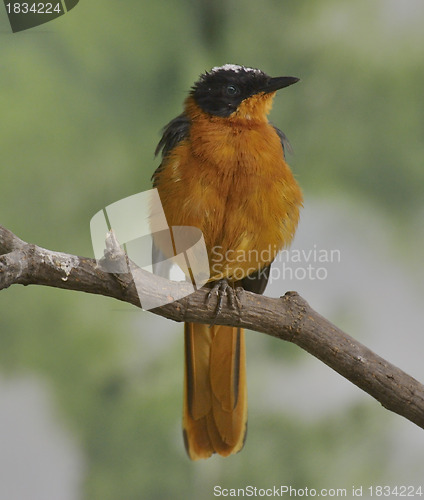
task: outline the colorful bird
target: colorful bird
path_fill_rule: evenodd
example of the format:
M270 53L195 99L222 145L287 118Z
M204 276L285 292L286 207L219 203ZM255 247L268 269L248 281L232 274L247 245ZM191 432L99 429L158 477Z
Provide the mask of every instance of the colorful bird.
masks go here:
M262 294L268 282L270 265L279 251L290 243L297 227L302 199L301 191L285 159L284 150L288 143L284 134L270 123L267 117L277 90L296 83L299 78L291 77L272 78L260 70L232 64L225 64L201 75L186 99L183 112L166 126L155 153L162 152L162 161L153 176L169 226L194 226L202 231L209 257L211 286L217 283L223 291L229 285ZM241 450L245 440L247 424L247 397L244 330L236 327L185 323L185 366L183 420L185 446L191 459L209 458L214 452L226 456Z

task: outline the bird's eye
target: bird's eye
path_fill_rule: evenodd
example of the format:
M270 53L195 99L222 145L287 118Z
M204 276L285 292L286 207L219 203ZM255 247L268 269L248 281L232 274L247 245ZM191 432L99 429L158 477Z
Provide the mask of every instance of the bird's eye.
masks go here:
M226 94L230 96L235 96L239 94L240 92L240 90L237 86L233 85L228 85L226 88Z

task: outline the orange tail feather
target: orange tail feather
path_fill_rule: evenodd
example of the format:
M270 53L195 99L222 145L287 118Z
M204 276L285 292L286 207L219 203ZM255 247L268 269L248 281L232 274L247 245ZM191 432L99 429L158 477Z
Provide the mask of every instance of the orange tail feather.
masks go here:
M241 450L244 444L247 425L247 392L245 362L245 338L243 329L225 326L210 326L201 324L185 323L185 372L183 417L184 437L187 453L192 460L209 457L214 453L226 456Z

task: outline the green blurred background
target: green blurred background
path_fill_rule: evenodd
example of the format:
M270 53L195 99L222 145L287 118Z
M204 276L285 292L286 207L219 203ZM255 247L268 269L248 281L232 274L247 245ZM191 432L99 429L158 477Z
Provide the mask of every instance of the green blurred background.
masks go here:
M376 0L301 2L297 0L179 0L145 1L82 0L74 10L49 24L12 35L4 8L0 7L0 222L23 239L51 249L92 257L89 218L108 204L149 188L151 175L158 163L153 154L161 127L179 113L188 89L204 69L230 62L259 67L272 76L294 75L303 81L278 95L270 119L288 135L296 154L287 158L305 192L305 206L294 248L340 248L342 261L329 265L327 280L274 282L267 293L277 296L296 288L319 311L355 337L420 380L424 380L423 352L424 148L424 5L421 0ZM112 299L40 287L13 287L0 293L0 499L210 499L215 485L230 488L287 484L299 488L348 488L381 484L419 484L424 476L424 436L419 428L388 411L337 374L297 348L253 332L248 332L249 435L243 452L227 459L216 458L192 464L185 455L181 433L182 380L183 372L182 327Z

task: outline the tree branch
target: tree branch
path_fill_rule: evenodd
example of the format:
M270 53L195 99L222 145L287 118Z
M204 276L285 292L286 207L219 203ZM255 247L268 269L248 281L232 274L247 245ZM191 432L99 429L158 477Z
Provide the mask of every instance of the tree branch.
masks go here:
M377 355L314 311L305 300L295 292L288 292L282 297L277 299L242 291L239 295L241 306L236 312L229 304L224 303L220 314L215 318L215 304L206 302L207 290L201 289L188 296L150 311L171 320L239 326L260 332L294 343L320 360L372 396L386 408L406 418L424 429L424 386L403 371ZM134 279L145 294L153 297L171 299L181 292L181 284L163 279L137 268L131 273L113 274L106 272L92 259L48 250L22 241L10 231L0 225L0 291L14 284L31 285L42 285L108 296L140 307L139 295L134 285ZM123 258L110 234L106 259L118 263Z

